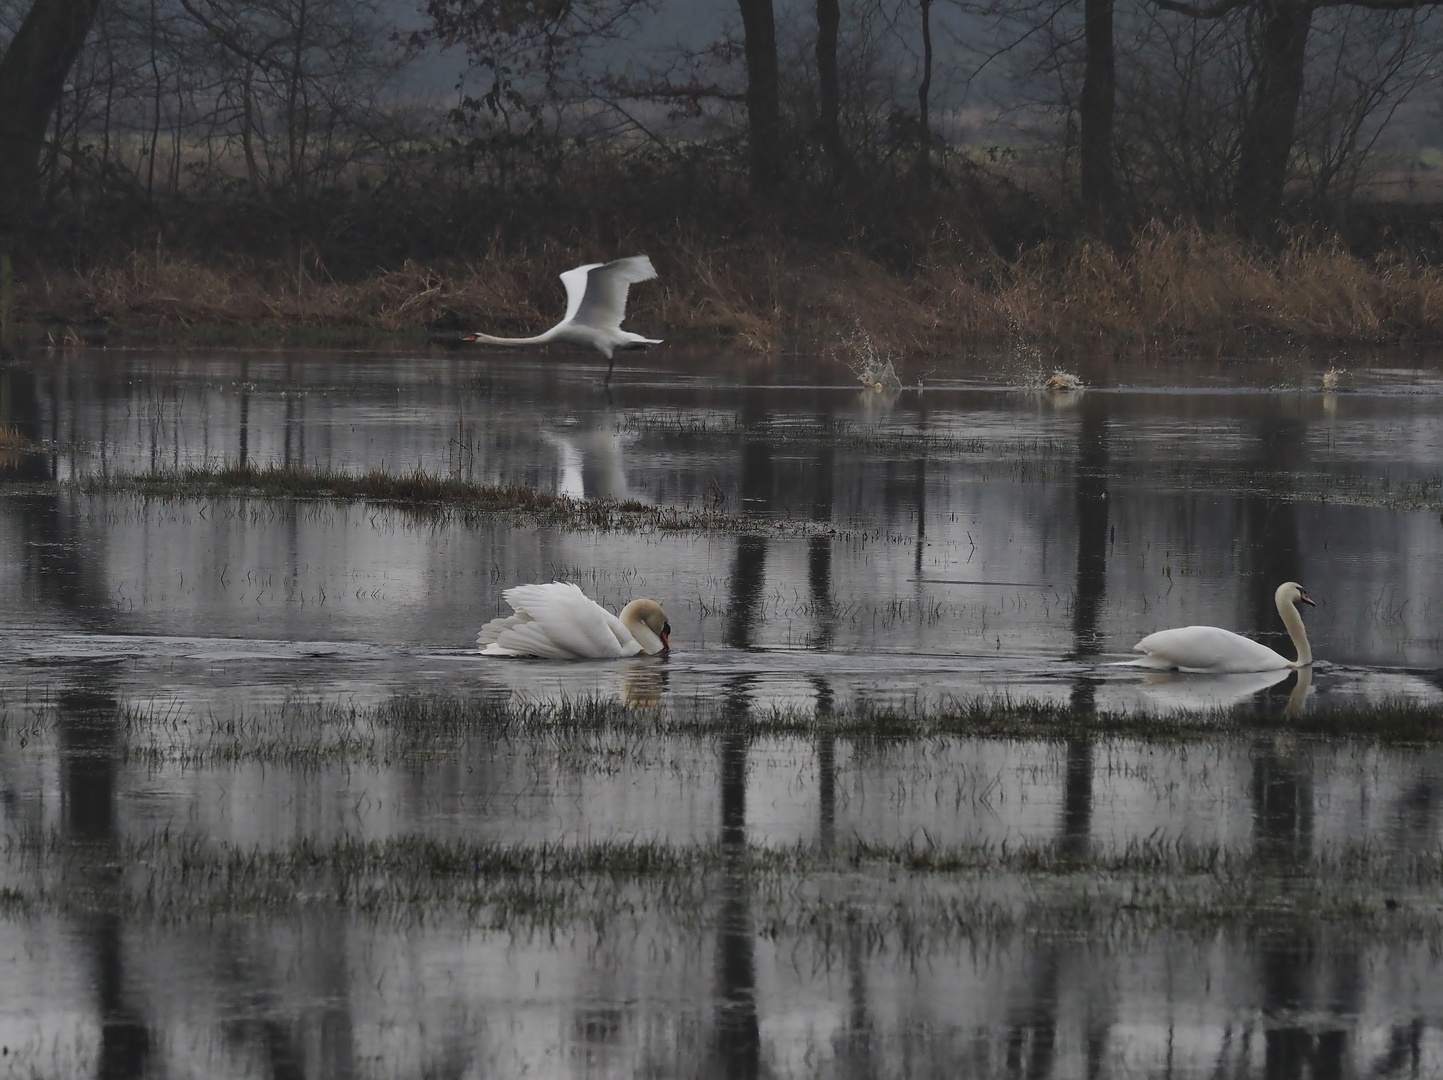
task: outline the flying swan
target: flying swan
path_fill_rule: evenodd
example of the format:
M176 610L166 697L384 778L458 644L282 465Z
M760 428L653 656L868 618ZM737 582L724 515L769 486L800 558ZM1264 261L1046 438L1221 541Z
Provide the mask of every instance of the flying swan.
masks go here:
M610 380L614 364L614 351L619 348L635 348L661 343L661 339L652 339L621 329L629 286L656 278L657 274L648 256L640 255L617 259L604 264L588 264L571 269L559 275L567 291L567 308L562 320L544 333L526 338L502 338L475 331L461 339L466 342L501 345L531 345L559 342L598 349L609 361L606 382Z
M490 620L478 633L478 645L483 655L556 659L602 659L661 653L669 649L670 625L660 604L650 599L633 599L617 617L587 597L575 584L555 582L548 584L524 584L507 589L502 595L515 614Z
M1305 667L1312 664L1312 651L1296 604L1315 606L1302 587L1294 582L1285 582L1275 592L1276 607L1299 655L1296 661L1291 661L1265 645L1227 630L1209 626L1191 626L1160 631L1145 637L1133 647L1145 656L1127 663L1133 666L1156 670L1172 670L1197 673L1246 673Z

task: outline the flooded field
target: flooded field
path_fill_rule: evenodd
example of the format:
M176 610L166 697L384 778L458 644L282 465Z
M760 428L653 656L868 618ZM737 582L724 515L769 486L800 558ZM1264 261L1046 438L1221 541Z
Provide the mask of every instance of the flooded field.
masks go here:
M887 394L859 390L840 364L794 360L769 367L664 349L619 370L608 392L596 365L574 355L100 352L36 355L0 371L0 419L39 451L0 450L0 958L0 1076L1342 1077L1443 1075L1443 364L1430 357L1359 358L1334 390L1307 359L1096 365L1081 391L1053 393L1012 363ZM595 528L383 501L137 495L105 482L221 465L412 473L715 512L691 528ZM570 579L612 610L643 594L662 601L674 631L668 656L571 663L482 659L474 639L510 584ZM1315 669L1206 677L1117 667L1146 633L1196 623L1229 627L1293 656L1272 599L1283 580L1305 582Z

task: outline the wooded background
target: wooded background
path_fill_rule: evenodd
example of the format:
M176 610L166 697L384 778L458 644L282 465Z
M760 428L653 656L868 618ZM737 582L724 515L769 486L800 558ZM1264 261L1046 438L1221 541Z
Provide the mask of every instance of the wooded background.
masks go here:
M1154 220L1236 232L1265 247L1299 226L1336 232L1357 244L1434 245L1428 143L1436 128L1443 18L1435 4L1385 0L1025 0L1017 3L914 0L427 0L419 9L372 0L0 0L0 222L6 246L22 256L83 263L154 244L194 251L322 260L330 273L357 275L410 258L463 258L492 247L584 238L634 247L676 235L723 237L761 231L824 245L845 245L900 266L951 243L1008 251L1063 237L1096 236L1121 246Z

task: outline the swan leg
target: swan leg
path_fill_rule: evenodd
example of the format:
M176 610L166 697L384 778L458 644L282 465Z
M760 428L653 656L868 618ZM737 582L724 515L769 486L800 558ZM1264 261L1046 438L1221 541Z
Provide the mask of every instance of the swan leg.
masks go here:
M604 385L609 386L614 367L614 354L608 358L608 370L604 380Z

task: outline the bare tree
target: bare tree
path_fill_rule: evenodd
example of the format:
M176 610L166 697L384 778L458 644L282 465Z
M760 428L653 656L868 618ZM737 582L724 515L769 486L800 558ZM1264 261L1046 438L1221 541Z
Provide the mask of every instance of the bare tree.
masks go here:
M1314 203L1340 203L1349 200L1366 177L1384 162L1374 149L1399 108L1420 89L1431 84L1443 54L1443 11L1436 7L1380 12L1345 5L1326 14L1332 16L1314 23L1313 35L1320 62L1310 65L1294 138L1293 171Z
M750 174L753 191L759 194L768 194L776 188L781 178L781 123L776 29L772 0L738 0L742 16L747 74L746 100L750 146Z
M1115 59L1113 35L1113 0L1085 0L1084 30L1085 48L1085 65L1079 105L1080 135L1080 194L1085 218L1094 230L1100 230L1114 212L1115 185L1113 165L1113 131L1115 96Z
M1298 107L1303 89L1307 42L1314 10L1311 4L1276 2L1264 6L1256 59L1252 100L1240 137L1238 167L1234 187L1234 205L1240 230L1255 237L1274 227L1280 217L1288 163L1291 154Z
M933 46L931 12L933 0L918 0L922 46L922 67L918 90L919 115L918 156L919 174L924 184L929 181L932 145L932 137L930 120L931 106L930 98L933 68Z
M816 9L817 30L816 59L819 93L818 114L818 128L822 145L830 163L834 181L845 169L845 154L840 126L840 90L837 54L841 14L838 0L817 0Z
M0 62L0 230L8 232L16 228L20 216L39 196L39 164L48 126L63 93L65 79L80 52L98 9L99 0L36 0Z
M1237 168L1233 190L1233 204L1239 231L1259 238L1271 235L1280 219L1289 163L1294 150L1298 112L1305 84L1309 37L1318 9L1353 6L1378 12L1416 10L1436 4L1439 0L1223 0L1208 6L1173 0L1153 0L1157 7L1198 19L1219 19L1242 9L1257 20L1257 41L1251 76L1251 97L1239 138Z

